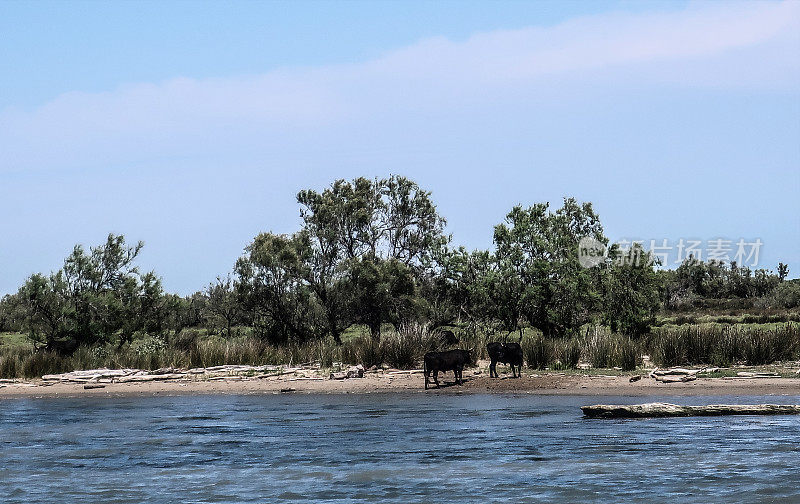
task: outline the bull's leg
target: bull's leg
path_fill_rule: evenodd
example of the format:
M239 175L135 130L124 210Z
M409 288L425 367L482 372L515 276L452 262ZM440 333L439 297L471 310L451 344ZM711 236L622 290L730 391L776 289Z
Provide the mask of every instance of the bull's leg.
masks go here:
M429 372L430 371L426 370L424 372L424 389L427 390L428 388L429 376Z
M490 371L490 378L496 377L496 363L493 359L490 363L489 369Z
M434 370L433 373L433 378L436 385L438 389L440 386L438 379L438 370Z

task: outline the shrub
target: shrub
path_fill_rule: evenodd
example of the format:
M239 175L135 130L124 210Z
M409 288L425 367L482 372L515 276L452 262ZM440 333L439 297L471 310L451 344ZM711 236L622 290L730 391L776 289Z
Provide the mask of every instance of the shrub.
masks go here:
M792 281L784 281L777 286L767 300L768 306L779 308L793 308L800 307L800 282L794 280Z
M529 340L523 345L523 349L527 363L530 368L543 369L549 365L552 361L552 356L553 352L552 343L544 337L539 335Z
M635 370L641 359L641 353L638 346L635 341L628 337L619 336L615 338L614 347L614 364L626 371Z
M743 359L748 365L760 365L795 358L800 347L800 331L794 324L788 323L786 325L773 329L738 327L730 327L720 328L708 326L700 326L683 329L667 329L658 331L651 335L649 343L656 364L663 367L683 365L712 364L722 366L726 366Z
M385 361L392 367L398 369L410 369L415 367L419 348L415 345L415 341L411 338L396 332L393 332L383 338L384 351L383 353Z
M609 334L604 332L600 332L588 338L586 345L589 360L592 366L596 368L606 368L612 366L614 355L614 348Z
M679 331L671 330L665 330L654 334L651 339L651 354L656 365L663 367L677 366L685 363L686 357L685 342Z
M797 356L797 350L800 343L800 332L794 324L786 324L785 326L770 330L756 330L743 337L741 343L745 360L749 365L759 365L768 364L777 361L791 359Z
M14 353L8 353L5 355L0 356L0 377L5 378L19 378L22 372L22 363L18 355Z
M711 355L710 364L722 367L727 367L731 365L739 359L740 352L739 339L737 332L729 328L724 328L721 333L716 342L716 346Z
M368 334L364 334L353 339L345 344L346 349L343 349L343 361L345 356L349 357L345 360L354 364L361 364L366 368L373 366L378 366L382 364L384 359L383 351L383 347L380 343L376 342Z
M184 328L172 337L171 344L176 349L187 352L194 348L198 340L203 333L200 329L194 328Z
M31 353L22 361L22 376L29 378L33 378L40 377L46 374L56 374L73 370L66 365L68 360L54 352L40 352L36 351Z
M563 367L567 369L575 369L579 363L582 351L581 345L579 341L575 339L565 339L560 341L556 345L558 358Z

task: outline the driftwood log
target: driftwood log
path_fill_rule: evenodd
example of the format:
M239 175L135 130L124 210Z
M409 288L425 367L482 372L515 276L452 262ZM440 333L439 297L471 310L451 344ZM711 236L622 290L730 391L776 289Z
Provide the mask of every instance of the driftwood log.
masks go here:
M602 404L580 407L586 418L643 418L666 417L711 416L734 415L771 415L800 414L800 405L781 405L769 404L747 405L729 405L719 404L700 406L684 406L666 403L648 403L632 405L606 405Z
M310 367L262 366L238 365L223 365L204 368L183 369L169 368L163 368L152 371L136 369L109 369L105 368L89 370L82 370L59 374L43 375L42 379L44 384L63 383L80 383L84 384L141 382L186 380L195 379L202 380L245 379L250 377L265 378L301 373L308 373L318 376L320 371L319 366Z

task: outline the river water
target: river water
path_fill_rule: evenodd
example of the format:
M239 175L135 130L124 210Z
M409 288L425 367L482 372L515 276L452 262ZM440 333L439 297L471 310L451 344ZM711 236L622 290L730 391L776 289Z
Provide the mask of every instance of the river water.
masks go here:
M600 402L640 402L641 398L417 393L411 394L212 396L56 399L8 399L0 401L0 502L204 503L281 502L670 502L800 502L800 416L616 420L583 420L578 406ZM727 403L800 403L800 397L737 397L646 398L686 404Z

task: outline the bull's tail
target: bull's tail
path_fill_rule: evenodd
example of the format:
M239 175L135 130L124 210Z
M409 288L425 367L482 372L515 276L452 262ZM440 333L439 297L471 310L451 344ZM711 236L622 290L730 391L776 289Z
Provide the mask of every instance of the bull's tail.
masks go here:
M428 386L428 375L427 364L424 358L423 360L423 365L424 385L424 389L427 390Z

